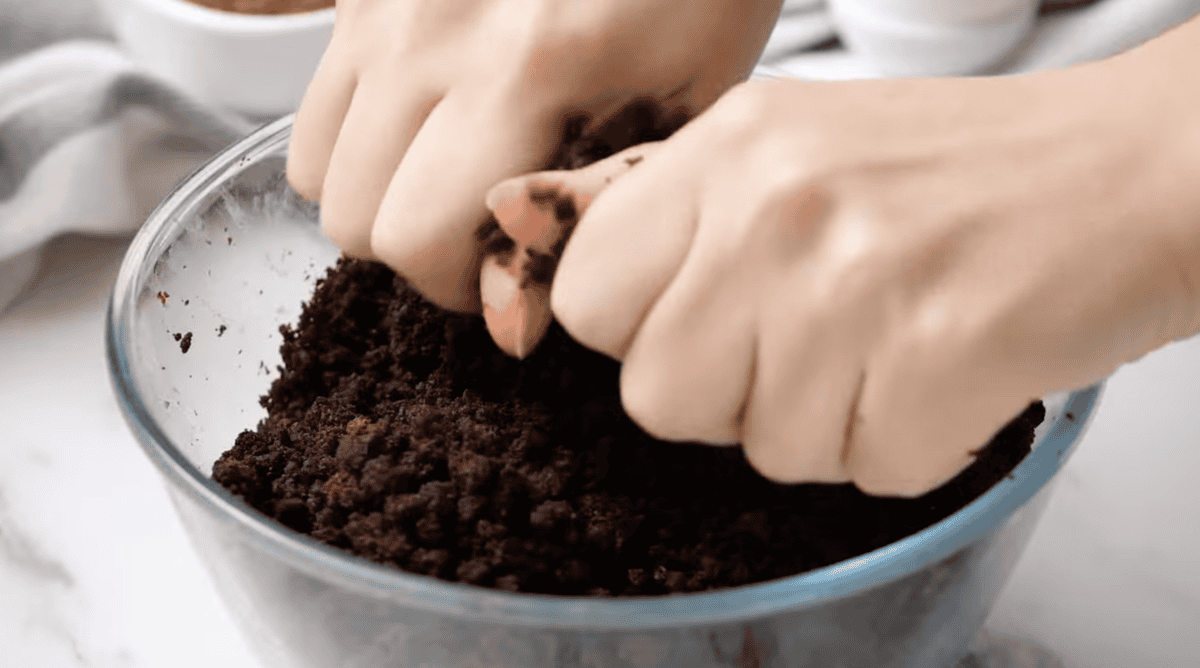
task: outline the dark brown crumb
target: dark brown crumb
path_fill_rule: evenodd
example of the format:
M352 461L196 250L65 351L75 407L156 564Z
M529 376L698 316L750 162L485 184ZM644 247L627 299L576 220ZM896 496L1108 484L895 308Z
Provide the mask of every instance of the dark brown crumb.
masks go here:
M263 401L269 415L256 430L244 432L214 466L214 478L256 508L293 529L378 562L446 579L520 591L583 595L602 587L612 595L639 595L712 589L783 577L840 561L891 543L953 513L1007 475L1027 452L1044 411L1035 403L982 450L976 462L949 484L918 499L872 498L850 485L775 485L752 471L739 449L660 442L643 433L624 415L619 402L617 363L576 345L555 323L544 343L522 362L496 349L479 318L446 313L426 302L385 266L345 259L322 280L296 327L283 327L283 371Z
M944 486L916 499L870 497L848 484L777 485L752 470L740 449L662 442L644 433L625 415L619 399L619 363L579 346L554 322L544 341L524 360L513 359L496 348L480 318L445 312L425 300L389 269L378 263L343 259L321 279L295 326L283 326L282 369L262 402L268 416L252 431L244 431L214 465L213 478L256 509L292 529L365 558L411 572L510 591L599 596L656 595L730 587L792 575L848 559L896 541L945 518L1003 479L1030 450L1034 428L1045 416L1041 402L1033 404L979 451L974 464ZM582 121L568 122L565 145L550 166L581 166L635 143L659 139L676 126L637 104L624 117L634 127L581 136Z
M156 297L164 307L166 305L169 298L169 294L164 291L157 291Z
M176 339L180 341L180 348L182 353L186 354L190 349L192 343L192 339L193 335L190 331L182 336L181 341L178 334L176 334Z

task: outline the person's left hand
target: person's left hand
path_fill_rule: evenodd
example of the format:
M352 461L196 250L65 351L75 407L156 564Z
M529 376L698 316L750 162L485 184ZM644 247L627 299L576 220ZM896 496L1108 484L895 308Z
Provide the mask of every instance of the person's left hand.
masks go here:
M780 10L781 0L338 0L334 35L296 116L286 167L289 181L307 199L320 199L323 230L349 255L383 260L430 300L446 308L467 311L478 309L478 229L485 221L484 194L496 181L545 166L571 120L599 124L632 99L651 98L692 116L708 106L728 88L749 75L766 42Z

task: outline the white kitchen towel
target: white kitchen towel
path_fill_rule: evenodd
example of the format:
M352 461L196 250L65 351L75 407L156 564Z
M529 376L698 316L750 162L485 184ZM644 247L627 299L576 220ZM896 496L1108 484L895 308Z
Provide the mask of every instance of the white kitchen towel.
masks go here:
M136 228L175 183L213 153L254 128L238 116L200 106L168 84L148 75L109 41L68 41L41 48L6 62L0 69L0 312L36 271L40 246L61 233L124 234Z
M253 128L238 116L199 106L169 84L147 75L106 38L108 30L89 0L0 0L0 314L37 269L40 249L48 239L65 232L127 234L135 229L173 183L218 149ZM1084 8L1047 16L1005 71L1018 72L1058 67L1115 54L1147 40L1199 13L1200 0L1100 0ZM785 0L783 13L764 54L762 71L813 79L844 79L876 76L868 61L839 47L814 49L832 42L837 32L822 0ZM52 43L81 36L100 39Z

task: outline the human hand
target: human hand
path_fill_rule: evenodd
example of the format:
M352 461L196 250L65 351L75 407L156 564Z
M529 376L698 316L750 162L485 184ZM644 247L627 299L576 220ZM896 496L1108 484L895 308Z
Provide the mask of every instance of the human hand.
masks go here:
M1029 402L1046 394L1089 384L1161 345L1200 330L1193 266L1184 250L1193 239L1195 202L1183 203L1170 147L1179 132L1171 117L1151 125L1134 106L1139 94L1112 81L1101 66L1025 77L813 84L785 80L742 84L664 143L632 149L643 159L631 165L624 153L579 172L543 172L500 183L488 197L503 229L530 212L521 202L530 187L570 194L582 215L562 255L548 298L555 317L581 343L623 361L620 392L628 413L649 432L661 438L742 444L752 465L780 481L852 481L868 493L912 496L934 488L967 466L976 450Z
M323 229L350 255L378 258L393 267L436 304L460 310L478 309L478 227L485 221L484 193L499 180L543 167L570 116L601 121L633 98L647 97L695 115L750 72L773 27L782 0L339 0L333 38L296 118L288 160L289 181L304 197L320 200Z

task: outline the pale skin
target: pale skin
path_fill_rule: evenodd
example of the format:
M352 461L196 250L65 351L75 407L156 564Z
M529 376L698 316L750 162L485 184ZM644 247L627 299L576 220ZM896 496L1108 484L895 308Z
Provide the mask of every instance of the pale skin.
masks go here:
M726 39L720 56L643 21L622 22L618 16L699 16L692 2L623 0L515 3L488 1L359 0L340 4L335 42L298 116L288 173L301 193L321 199L325 228L348 252L387 261L438 303L465 310L478 308L479 253L473 233L491 207L506 231L530 224L521 204L531 182L573 194L581 214L549 288L549 308L573 338L622 362L621 392L627 410L647 431L664 438L741 445L762 474L780 481L851 481L869 493L912 496L936 487L969 464L973 451L1030 401L1051 392L1087 386L1157 348L1200 332L1200 81L1193 72L1200 55L1200 20L1110 61L1029 76L814 84L794 81L738 81L756 58L780 3L707 0L710 22L691 25L695 33ZM527 174L546 159L562 113L583 109L603 117L622 98L672 94L669 102L701 113L668 141L636 148L582 171ZM394 74L390 93L360 97L336 72L387 72L423 71L454 45L495 44L497 30L523 46L491 62L472 55L437 67L445 97L422 127L417 120L432 98L407 75ZM433 22L404 48L371 50L368 26L376 18L405 16ZM458 80L476 115L437 112L454 94ZM604 47L610 37L628 48L664 48L624 69L628 52ZM540 38L564 33L583 49L547 48Z
M288 166L289 179L301 194L321 201L324 229L348 254L385 260L437 304L457 310L478 310L478 249L473 235L486 215L483 196L499 180L540 168L558 141L563 115L580 112L601 119L639 95L661 100L668 106L699 112L751 71L779 14L780 0L339 0L333 38L297 115Z

